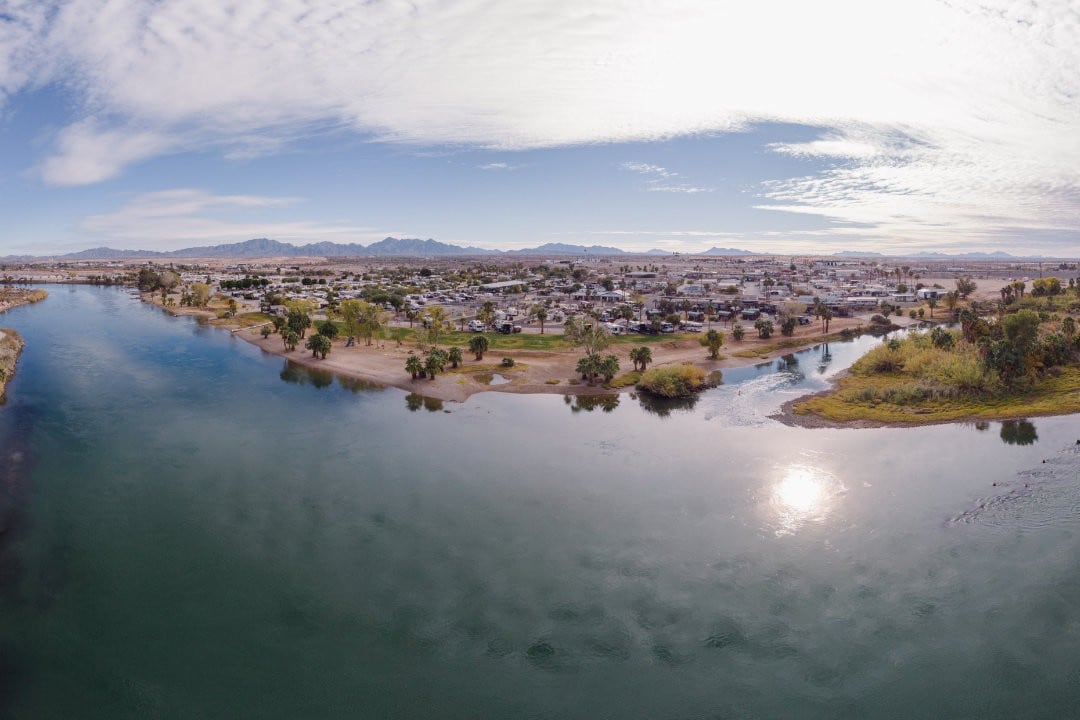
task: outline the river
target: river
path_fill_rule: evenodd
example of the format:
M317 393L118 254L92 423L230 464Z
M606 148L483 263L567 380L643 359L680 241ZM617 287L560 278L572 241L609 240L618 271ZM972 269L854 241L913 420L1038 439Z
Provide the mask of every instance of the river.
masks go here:
M625 394L616 401L484 393L462 404L442 403L305 371L214 328L164 314L116 289L53 285L49 299L0 317L28 343L0 419L0 717L17 718L1059 718L1073 715L1080 699L1080 498L1072 449L1080 435L1076 416L1017 423L849 430L790 428L767 418L786 400L821 387L877 339L837 343L724 375L725 383L688 406L657 406Z

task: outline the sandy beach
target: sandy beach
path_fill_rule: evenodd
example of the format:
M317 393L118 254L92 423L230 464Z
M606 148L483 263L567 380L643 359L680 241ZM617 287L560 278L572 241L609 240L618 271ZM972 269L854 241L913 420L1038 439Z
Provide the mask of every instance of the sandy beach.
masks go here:
M464 361L458 369L450 369L433 379L412 379L404 368L408 355L421 353L412 345L386 341L346 348L343 340L335 340L332 352L324 359L314 358L307 350L286 351L278 334L262 339L257 327L234 330L234 334L268 352L306 366L381 385L395 387L445 401L460 402L479 392L542 393L600 395L632 390L632 386L620 390L584 383L574 369L582 353L578 350L544 351L490 349L480 362L470 353L466 352ZM798 329L793 337L787 338L775 333L770 339L760 339L752 331L740 342L734 341L726 327L716 326L726 333L720 360L708 360L706 349L693 337L649 343L653 356L652 367L691 362L707 372L756 364L818 344L824 340L820 325L815 323ZM604 351L619 357L621 373L634 368L628 353L637 344L620 342ZM835 319L830 326L830 334L868 323L866 317ZM774 346L782 342L786 345L752 357L739 357L736 353ZM499 366L503 357L511 357L516 363L511 369Z

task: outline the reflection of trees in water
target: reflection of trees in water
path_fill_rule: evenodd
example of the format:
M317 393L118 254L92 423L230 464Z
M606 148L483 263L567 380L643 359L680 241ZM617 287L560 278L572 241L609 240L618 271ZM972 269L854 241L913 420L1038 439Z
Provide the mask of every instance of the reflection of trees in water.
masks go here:
M339 385L344 389L356 393L369 392L384 389L379 385L365 380L336 375L332 372L309 367L287 359L285 364L280 374L282 380L289 383L301 385L310 385L318 389L326 388L332 385L336 377Z
M1035 426L1030 421L1021 419L1022 420L1013 420L1003 421L1000 433L1001 441L1011 445L1030 445L1035 443L1038 438Z
M405 398L407 409L413 412L417 411L422 407L430 412L435 412L442 411L444 407L443 401L439 399L428 397L415 393L409 393Z
M642 408L648 412L663 417L669 417L673 412L693 410L700 396L696 394L685 398L664 398L646 393L637 393L636 396Z
M331 372L309 368L298 363L287 360L280 374L282 380L289 383L301 385L311 385L320 390L333 384L334 376Z
M354 393L370 392L383 389L377 384L361 379L338 376L338 382L341 387Z
M776 360L776 371L782 373L789 375L793 380L800 381L806 377L800 368L799 361L795 354L788 354L781 357Z
M981 432L986 431L990 428L990 423L987 421L974 421L973 425L976 430Z
M824 373L833 359L830 349L829 343L825 343L820 346L822 351L817 369L819 373Z
M590 412L598 408L605 412L611 412L619 405L620 401L619 395L564 395L564 402L569 405L572 412L579 412L583 410Z

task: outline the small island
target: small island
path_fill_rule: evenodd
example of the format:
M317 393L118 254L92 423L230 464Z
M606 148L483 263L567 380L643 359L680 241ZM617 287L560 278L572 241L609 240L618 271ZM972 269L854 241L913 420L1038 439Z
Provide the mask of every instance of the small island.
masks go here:
M856 426L933 424L942 422L996 420L1080 412L1080 337L1077 333L1077 316L1080 312L1080 291L1072 280L1066 285L1056 277L1034 279L1030 293L1022 280L1002 288L1000 300L990 303L953 304L947 317L952 327L937 325L927 332L909 334L908 338L891 338L856 361L833 389L786 405L785 420L795 424Z

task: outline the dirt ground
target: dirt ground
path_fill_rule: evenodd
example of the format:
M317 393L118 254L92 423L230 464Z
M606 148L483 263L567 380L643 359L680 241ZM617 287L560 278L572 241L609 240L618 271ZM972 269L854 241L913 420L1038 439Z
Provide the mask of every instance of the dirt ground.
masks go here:
M411 379L404 369L408 355L420 352L415 347L390 341L346 348L341 340L335 341L333 349L326 359L313 358L310 352L300 349L290 352L284 349L280 336L275 334L263 339L255 327L235 331L238 336L272 354L281 356L306 366L386 386L396 387L440 400L461 402L477 392L608 394L619 392L605 387L587 385L574 370L582 352L578 350L549 351L491 350L479 362L467 351L462 366L431 379ZM708 372L755 364L820 343L822 338L820 322L797 328L794 338L784 338L777 333L767 340L758 339L752 328L740 343L733 340L726 327L718 323L715 327L726 332L720 360L708 360L706 349L694 338L651 343L653 367L690 362ZM633 369L629 354L634 344L621 342L604 351L619 357L621 373ZM777 349L762 356L736 358L735 353L791 340L798 342L798 346ZM868 316L834 319L830 325L830 333L868 323ZM515 366L509 369L498 367L503 356L514 358Z

